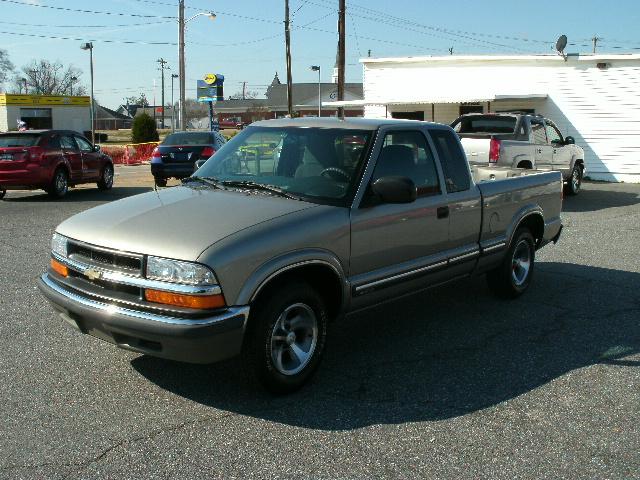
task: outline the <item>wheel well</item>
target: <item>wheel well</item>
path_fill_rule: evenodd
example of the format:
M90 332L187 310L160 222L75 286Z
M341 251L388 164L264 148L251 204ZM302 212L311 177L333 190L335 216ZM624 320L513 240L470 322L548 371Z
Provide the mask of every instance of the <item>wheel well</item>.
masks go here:
M291 282L302 281L307 283L318 292L325 302L329 315L331 319L335 318L341 310L343 300L343 295L342 284L338 275L335 270L328 266L323 264L310 264L308 265L303 265L281 272L274 277L268 280L267 284L262 286L252 303L256 303L272 294L276 290Z
M541 215L537 214L530 214L522 219L514 231L514 233L520 228L524 227L529 229L535 240L537 248L543 240L544 232L544 221Z
M584 170L584 160L582 159L576 159L575 161L575 165L580 165Z
M64 169L66 172L67 176L70 182L70 171L66 164L63 162L61 162L53 169L52 173L51 180L52 181L56 171L57 171L60 169Z
M517 164L517 168L526 168L530 169L532 168L532 164L530 160L529 162L528 160L526 161L522 161Z

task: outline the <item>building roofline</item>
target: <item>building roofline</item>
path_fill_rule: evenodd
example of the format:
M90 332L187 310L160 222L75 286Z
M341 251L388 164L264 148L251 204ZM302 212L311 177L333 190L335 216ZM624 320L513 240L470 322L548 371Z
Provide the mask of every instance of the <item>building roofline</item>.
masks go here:
M453 63L476 62L503 62L507 63L520 62L542 61L557 62L564 63L564 59L559 54L542 54L538 55L457 55L435 56L397 57L372 58L366 57L359 60L363 65L369 64L386 63ZM568 61L595 61L618 60L640 60L640 54L568 54Z

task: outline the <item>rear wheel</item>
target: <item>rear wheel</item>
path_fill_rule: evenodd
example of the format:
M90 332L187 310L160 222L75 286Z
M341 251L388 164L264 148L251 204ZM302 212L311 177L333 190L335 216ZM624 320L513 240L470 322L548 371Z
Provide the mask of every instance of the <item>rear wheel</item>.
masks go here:
M297 390L312 376L320 361L325 348L328 316L326 307L322 298L313 288L304 283L289 283L282 286L254 305L244 348L244 360L249 374L255 377L265 388L274 393L287 393Z
M535 252L535 241L528 228L520 228L516 232L506 255L501 265L495 269L487 273L487 279L489 287L495 294L504 298L514 298L524 293L529 286L532 280L534 270Z
M5 197L6 193L6 189L0 189L0 200L1 200Z
M113 187L114 174L114 170L112 164L106 164L103 168L102 173L100 179L97 183L98 188L101 190L109 190Z
M167 183L167 178L157 177L158 176L154 177L155 184L160 187L166 187Z
M68 175L66 169L59 167L55 172L52 180L49 186L46 191L51 197L56 199L64 197L68 191L69 186L68 183Z
M583 169L581 164L576 164L573 168L571 175L567 184L565 190L568 195L577 195L581 188L582 179L583 175Z

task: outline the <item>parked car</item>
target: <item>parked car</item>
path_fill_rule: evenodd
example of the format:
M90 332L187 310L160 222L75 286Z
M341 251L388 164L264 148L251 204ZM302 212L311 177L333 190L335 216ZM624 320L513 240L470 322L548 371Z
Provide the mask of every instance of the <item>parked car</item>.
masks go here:
M252 124L221 149L181 186L131 197L77 214L58 226L52 241L51 266L39 281L39 289L66 321L80 331L136 352L186 362L210 363L243 353L245 364L270 391L289 392L301 386L313 374L325 350L328 321L341 321L345 315L437 285L471 275L486 273L489 285L499 295L512 298L521 295L531 285L536 250L559 238L562 228L560 216L562 180L559 172L529 174L519 169L474 167L473 176L455 132L447 125L391 120L301 118L263 121ZM245 152L252 145L269 143L281 146L245 162Z
M585 173L584 152L582 148L576 145L574 138L570 136L564 137L557 126L550 120L538 115L511 113L502 113L498 114L469 114L461 116L453 122L452 126L460 138L470 164L475 165L492 165L541 170L557 170L561 172L566 186L565 190L567 194L574 195L578 194Z
M227 118L218 118L218 124L219 128L224 129L236 129L240 130L247 126L247 122L244 122L241 117L229 117Z
M64 130L28 130L21 132L12 132L0 134L0 198L3 198L7 190L24 189L44 189L52 198L62 198L67 192L69 187L96 182L99 189L106 190L113 188L114 170L112 159L100 150L100 146L91 144L85 137L74 131Z
M167 179L172 178L182 179L190 176L194 171L196 161L209 158L226 143L226 139L219 132L185 131L170 134L153 150L151 158L151 172L158 186L166 186Z

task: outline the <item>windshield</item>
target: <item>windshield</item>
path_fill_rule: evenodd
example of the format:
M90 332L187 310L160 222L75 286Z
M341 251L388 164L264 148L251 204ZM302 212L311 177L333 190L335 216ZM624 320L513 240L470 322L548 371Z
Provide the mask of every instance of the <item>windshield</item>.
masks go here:
M168 135L162 143L162 145L172 146L197 145L209 145L214 143L213 139L210 133L204 132L181 132Z
M356 187L355 183L363 165L372 132L356 130L289 127L276 128L260 127L248 127L232 139L196 172L195 176L213 178L221 182L251 182L262 185L274 186L285 192L315 203L325 203L345 206Z
M516 125L516 118L507 116L488 116L475 115L457 119L452 126L457 133L484 133L507 134L514 133Z
M0 135L0 147L28 147L35 146L38 142L40 138L40 135L18 134L6 134L4 135Z

